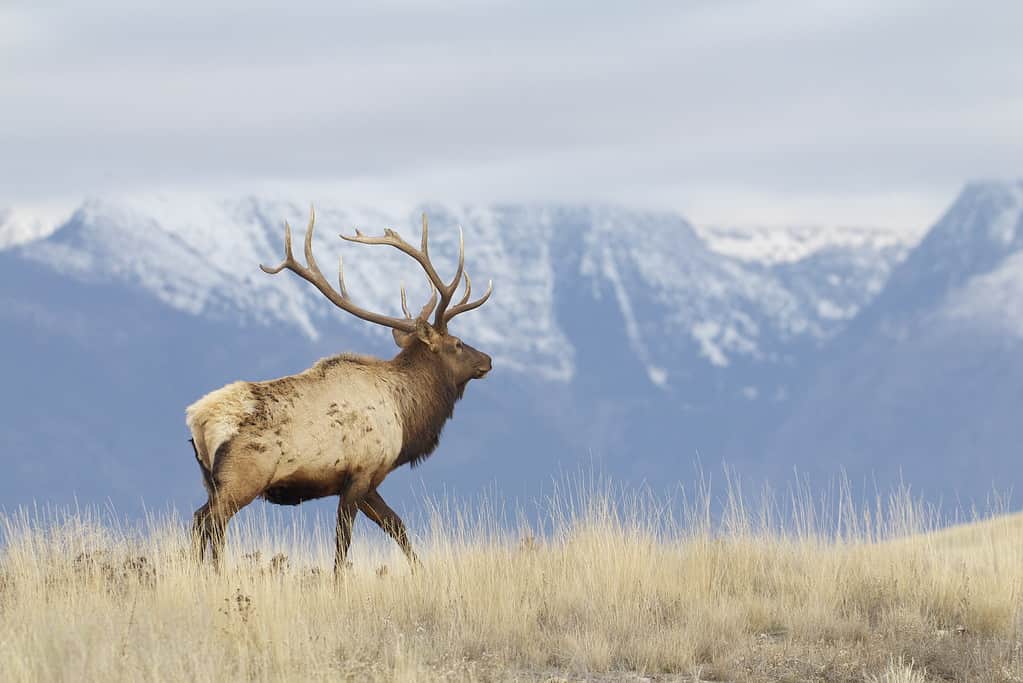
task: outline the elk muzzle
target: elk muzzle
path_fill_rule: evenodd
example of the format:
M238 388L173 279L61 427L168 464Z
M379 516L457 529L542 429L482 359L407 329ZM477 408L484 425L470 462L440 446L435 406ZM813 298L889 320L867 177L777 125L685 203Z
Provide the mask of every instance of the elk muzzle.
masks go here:
M480 354L483 356L484 362L479 365L475 375L475 379L480 379L485 377L492 369L492 360L487 354Z

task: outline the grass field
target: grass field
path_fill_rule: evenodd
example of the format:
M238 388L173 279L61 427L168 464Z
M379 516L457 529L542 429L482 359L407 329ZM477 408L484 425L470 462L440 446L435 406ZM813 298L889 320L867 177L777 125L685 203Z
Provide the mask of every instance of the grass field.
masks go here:
M902 495L868 510L796 500L784 516L770 505L751 511L734 495L712 522L710 497L667 502L598 487L563 492L549 504L542 534L523 524L513 532L489 515L437 510L419 525L416 542L424 563L415 573L376 530L360 522L348 572L339 583L332 577L330 528L311 535L287 515L251 516L229 532L227 565L220 575L188 561L185 520L171 516L134 527L119 526L88 514L12 514L0 519L0 679L5 681L158 680L498 680L1021 681L1020 591L1023 586L1023 517L1004 516L935 531L935 517Z

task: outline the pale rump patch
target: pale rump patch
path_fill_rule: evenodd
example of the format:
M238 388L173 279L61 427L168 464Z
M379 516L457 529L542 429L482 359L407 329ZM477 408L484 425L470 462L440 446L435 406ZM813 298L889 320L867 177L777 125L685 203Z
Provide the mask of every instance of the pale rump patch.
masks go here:
M186 422L192 434L199 455L207 469L212 470L217 449L224 443L238 433L242 422L255 411L257 404L247 382L235 382L207 394L186 408Z

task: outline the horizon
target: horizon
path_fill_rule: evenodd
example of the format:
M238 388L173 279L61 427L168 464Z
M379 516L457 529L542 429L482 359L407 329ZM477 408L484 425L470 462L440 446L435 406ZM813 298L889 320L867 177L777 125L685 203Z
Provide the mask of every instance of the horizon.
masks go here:
M1007 177L999 179L967 179L938 206L931 220L918 225L899 225L892 223L868 223L844 220L812 222L755 220L728 222L698 221L681 209L623 201L599 201L540 199L518 201L497 199L490 201L448 201L427 197L403 197L395 193L382 193L377 197L362 195L356 197L351 190L312 184L304 188L291 184L245 189L236 186L222 192L210 190L155 188L147 190L94 193L44 202L28 202L0 205L0 249L47 237L71 220L76 212L91 204L178 200L207 202L240 201L250 198L299 204L345 206L353 210L369 210L393 216L408 215L432 206L468 208L490 208L511 206L620 209L631 212L677 216L686 221L711 248L717 250L719 245L711 243L713 236L722 236L733 230L752 235L756 233L822 231L860 231L889 234L904 244L915 244L935 224L963 190L971 186L989 184L1013 184L1023 182L1023 177Z

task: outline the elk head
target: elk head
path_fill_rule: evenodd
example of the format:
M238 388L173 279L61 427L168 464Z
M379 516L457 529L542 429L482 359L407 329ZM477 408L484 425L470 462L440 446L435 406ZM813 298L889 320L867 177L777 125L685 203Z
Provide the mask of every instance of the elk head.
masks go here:
M465 343L460 339L445 332L441 333L425 320L417 319L416 333L407 335L395 335L396 342L407 353L414 353L417 345L423 347L421 353L433 354L452 382L461 389L469 380L482 378L491 370L492 364L490 356Z
M343 262L339 256L338 289L332 287L319 269L312 252L315 212L311 209L304 245L307 265L303 266L293 257L290 226L285 222L285 259L276 267L259 266L267 274L275 274L286 268L311 283L329 300L343 310L361 319L391 328L394 339L404 355L428 359L434 365L440 367L454 384L462 389L468 381L484 377L492 367L491 358L448 333L448 322L457 315L477 308L487 301L493 290L492 280L483 296L471 302L471 280L464 268L464 237L459 227L459 255L456 273L449 283L441 279L431 261L428 249L428 225L426 214L422 216L421 247L416 249L392 229L386 229L383 236L376 237L364 235L357 228L354 236L339 235L342 239L362 244L389 245L403 252L420 264L431 284L432 296L417 316L413 317L408 308L405 288L401 285L401 304L404 316L400 318L382 315L359 307L351 301L344 282ZM464 279L464 293L456 305L451 305L452 299ZM428 321L433 312L433 322Z

